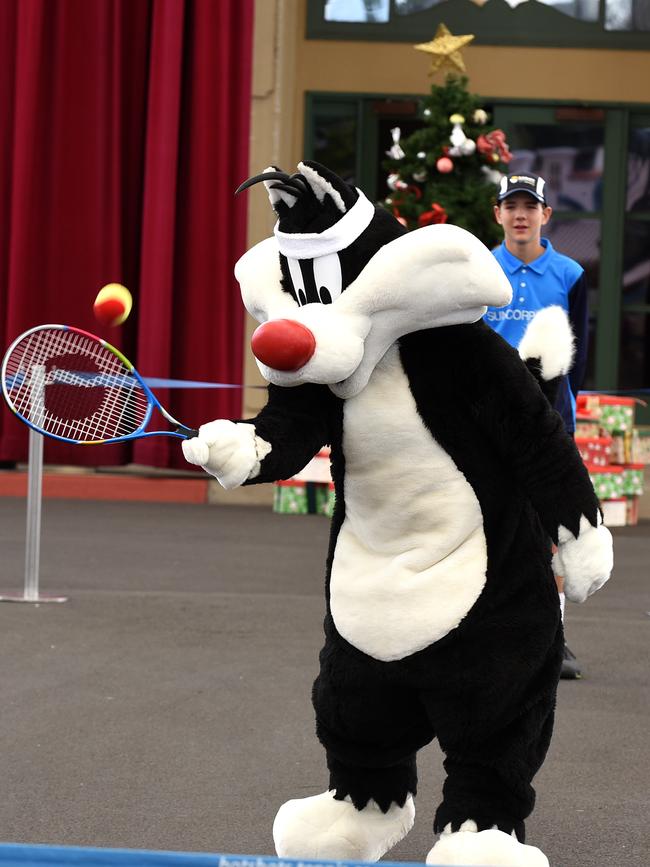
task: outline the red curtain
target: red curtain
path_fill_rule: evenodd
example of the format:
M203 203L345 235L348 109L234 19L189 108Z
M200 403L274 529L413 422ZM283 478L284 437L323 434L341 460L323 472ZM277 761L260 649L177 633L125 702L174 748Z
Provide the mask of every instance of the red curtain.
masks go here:
M242 381L243 307L232 271L245 246L245 197L234 199L233 190L247 176L253 10L251 0L5 0L0 5L0 321L3 351L20 332L47 321L74 325L99 334L122 349L144 376L238 383ZM45 440L46 462L105 466L130 462L185 467L178 439L154 438L122 446L77 447ZM161 402L186 425L195 426L214 417L238 417L241 409L241 391L159 391ZM91 305L100 287L109 282L123 282L134 295L134 311L121 328L104 328L94 321ZM23 461L27 452L27 431L4 407L0 423L0 461Z

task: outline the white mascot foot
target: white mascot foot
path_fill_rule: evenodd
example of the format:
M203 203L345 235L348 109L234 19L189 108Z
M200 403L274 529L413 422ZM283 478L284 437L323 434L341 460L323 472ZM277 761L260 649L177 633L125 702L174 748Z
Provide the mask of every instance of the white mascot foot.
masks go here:
M450 826L446 827L438 841L427 855L426 863L442 867L448 865L462 865L468 867L475 865L482 867L549 867L549 861L539 848L520 843L514 836L496 829L485 830L478 833L476 824L472 821L466 821L458 832L452 832Z
M276 816L273 827L273 836L277 855L286 858L365 861L372 862L379 860L386 852L404 838L413 826L415 814L413 798L409 795L403 807L393 803L387 813L383 813L375 801L370 801L363 810L357 810L349 799L335 801L334 792L330 791L309 798L290 800L281 806Z

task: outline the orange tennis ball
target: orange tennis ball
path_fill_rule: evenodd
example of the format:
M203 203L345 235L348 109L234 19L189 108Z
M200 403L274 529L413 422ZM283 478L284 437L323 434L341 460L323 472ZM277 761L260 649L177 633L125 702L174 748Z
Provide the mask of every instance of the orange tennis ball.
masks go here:
M132 308L132 295L126 287L117 283L111 283L104 286L99 292L94 302L93 309L95 317L102 325L111 326L119 326L126 320Z

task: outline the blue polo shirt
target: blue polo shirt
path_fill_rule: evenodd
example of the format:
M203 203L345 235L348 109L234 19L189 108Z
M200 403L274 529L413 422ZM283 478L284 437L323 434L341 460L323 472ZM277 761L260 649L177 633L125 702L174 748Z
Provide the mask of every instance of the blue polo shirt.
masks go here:
M512 285L513 295L511 303L502 308L490 307L484 317L486 322L514 347L518 346L530 321L540 309L553 305L561 306L567 313L575 336L576 348L573 366L568 376L560 386L555 407L561 414L569 431L573 432L575 428L575 398L582 384L586 363L588 318L586 281L583 268L576 261L556 251L548 239L542 238L541 243L545 251L534 261L525 263L512 254L503 243L492 251Z

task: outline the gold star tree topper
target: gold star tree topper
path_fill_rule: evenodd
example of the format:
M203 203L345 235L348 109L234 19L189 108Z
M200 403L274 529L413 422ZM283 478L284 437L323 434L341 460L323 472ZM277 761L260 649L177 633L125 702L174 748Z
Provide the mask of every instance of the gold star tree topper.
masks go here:
M465 72L465 65L460 50L474 39L474 35L453 36L444 23L439 23L434 39L427 43L416 44L414 48L433 55L432 62L429 75L433 75L437 71L448 66L461 72Z

